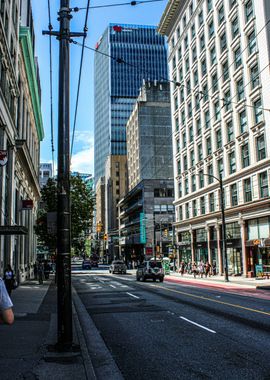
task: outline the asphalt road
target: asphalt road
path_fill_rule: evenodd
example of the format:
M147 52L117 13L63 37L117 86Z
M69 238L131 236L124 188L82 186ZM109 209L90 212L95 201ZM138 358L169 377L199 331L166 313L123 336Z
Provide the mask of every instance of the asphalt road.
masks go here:
M125 379L129 380L160 379L164 380L171 379L270 379L270 301L260 297L260 292L250 296L244 296L230 293L229 291L210 289L170 282L159 283L147 282L136 282L134 275L109 275L107 270L97 269L73 275L73 283L81 299L112 354Z

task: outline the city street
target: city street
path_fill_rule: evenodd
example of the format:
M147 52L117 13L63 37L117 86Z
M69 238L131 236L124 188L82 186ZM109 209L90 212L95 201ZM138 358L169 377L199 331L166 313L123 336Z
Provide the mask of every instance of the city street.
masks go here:
M73 266L73 285L113 356L125 379L206 379L210 378L251 379L270 379L270 345L269 341L270 325L269 291L255 290L254 293L239 295L229 289L201 288L195 285L188 285L166 280L162 283L144 282L137 282L134 274L120 275L109 275L108 269L98 269L78 273ZM92 364L95 368L95 357Z

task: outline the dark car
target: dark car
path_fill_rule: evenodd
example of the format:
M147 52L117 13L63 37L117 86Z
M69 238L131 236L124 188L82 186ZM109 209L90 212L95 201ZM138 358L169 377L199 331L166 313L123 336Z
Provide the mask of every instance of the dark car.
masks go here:
M89 269L90 270L92 266L91 267L91 263L90 260L83 260L82 265L82 269L85 270Z
M126 274L126 272L127 268L125 262L121 260L114 260L110 266L109 268L109 272L114 274L115 273L119 273Z
M148 260L150 261L146 261L137 268L136 277L137 281L141 281L139 280L146 281L147 279L151 279L154 281L158 280L157 279L161 282L163 282L164 278L164 270L162 266L162 262L157 260Z

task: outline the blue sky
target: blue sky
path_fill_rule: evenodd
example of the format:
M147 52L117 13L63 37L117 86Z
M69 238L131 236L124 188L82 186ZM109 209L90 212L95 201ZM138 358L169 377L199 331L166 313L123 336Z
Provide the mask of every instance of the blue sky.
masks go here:
M94 105L93 101L94 87L94 53L86 49L85 52L77 117L76 130L72 157L71 170L94 174ZM96 43L109 23L121 23L134 24L157 25L166 6L167 0L139 5L131 7L130 5L97 9L90 9L88 20L88 35L86 39L86 45L94 48ZM41 162L52 162L51 144L50 107L49 76L49 36L42 36L42 30L48 30L48 15L47 0L32 0L32 5L36 38L36 54L38 58L40 71L42 94L42 112L45 137L41 145ZM80 59L81 53L81 47L71 44L70 55L70 125L71 131L73 127ZM52 41L53 57L53 96L54 130L55 162L57 160L57 124L58 118L57 114L58 100L58 42L54 37ZM85 9L73 14L71 22L71 31L82 32L85 18ZM59 30L59 23L56 19L60 4L60 0L51 0L51 21L55 31ZM91 6L108 4L125 3L130 0L96 0L91 2ZM70 1L70 7L85 7L88 0ZM77 41L83 42L82 38Z

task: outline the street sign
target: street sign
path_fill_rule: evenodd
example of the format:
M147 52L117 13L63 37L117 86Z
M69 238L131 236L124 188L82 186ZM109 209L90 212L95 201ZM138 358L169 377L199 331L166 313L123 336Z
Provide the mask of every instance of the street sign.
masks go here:
M145 215L144 213L140 213L140 243L145 244L146 242L146 232L145 219Z

